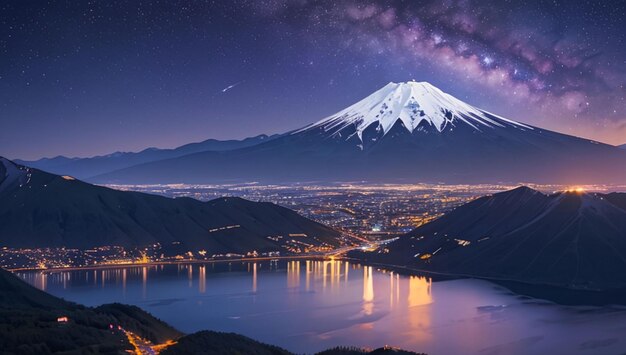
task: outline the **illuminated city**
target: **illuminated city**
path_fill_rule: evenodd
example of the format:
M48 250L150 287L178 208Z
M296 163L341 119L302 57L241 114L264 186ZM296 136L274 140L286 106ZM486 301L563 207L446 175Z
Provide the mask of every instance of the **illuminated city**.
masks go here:
M292 209L307 217L344 232L344 246L368 245L372 242L389 240L410 231L475 198L511 189L511 185L455 185L399 184L372 185L368 184L300 185L295 186L250 184L240 185L194 185L174 184L170 185L112 185L108 187L126 191L132 190L172 197L191 197L204 201L223 196L236 196L251 200L275 203ZM129 264L143 264L251 258L280 257L335 254L333 246L316 246L298 240L298 235L267 235L267 239L281 243L281 248L267 252L252 250L242 253L216 254L206 250L178 250L175 245L156 244L130 248L118 246L103 246L85 250L65 248L40 248L26 249L5 247L0 250L0 266L9 269L34 269L67 268ZM603 192L622 189L626 187L610 185L590 185L575 187L552 185L532 185L537 189L550 193L561 191L582 192ZM208 233L238 228L238 224L209 229ZM458 239L460 246L470 242ZM431 254L422 254L421 259L429 258Z

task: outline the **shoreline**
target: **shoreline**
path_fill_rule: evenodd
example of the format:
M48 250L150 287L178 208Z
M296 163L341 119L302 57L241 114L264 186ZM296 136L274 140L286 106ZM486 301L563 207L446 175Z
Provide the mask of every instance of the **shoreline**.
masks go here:
M22 268L4 269L13 273L18 272L40 272L49 273L73 271L90 270L110 269L134 267L147 267L165 265L192 264L203 264L229 262L242 262L267 261L271 260L308 259L328 259L331 257L311 255L302 256L294 255L292 256L256 257L252 258L213 259L211 260L191 260L169 261L158 261L146 263L132 263L110 264L91 265L71 267L49 268Z
M425 276L433 278L433 282L466 279L484 280L505 288L511 292L519 296L548 301L552 302L559 305L570 306L626 306L626 288L618 288L601 290L569 288L565 286L552 284L523 282L518 280L503 278L475 276L475 275L458 274L439 272L417 269L406 266L387 264L365 261L358 259L345 257L344 260L354 261L371 266L397 272L403 274Z
M256 262L276 260L341 260L377 268L379 270L386 270L396 272L401 275L410 276L424 276L432 278L433 282L469 279L483 280L505 288L510 292L522 297L547 301L560 305L569 306L626 306L626 289L593 290L589 289L575 289L557 285L532 283L503 278L482 277L473 275L455 274L417 269L407 266L379 263L348 257L341 257L321 255L293 255L291 256L221 259L209 260L193 260L167 261L144 263L112 264L45 269L29 268L5 269L13 273L20 272L39 272L50 274L72 271L93 270L101 270L138 267L148 267L166 265L203 264L234 262Z

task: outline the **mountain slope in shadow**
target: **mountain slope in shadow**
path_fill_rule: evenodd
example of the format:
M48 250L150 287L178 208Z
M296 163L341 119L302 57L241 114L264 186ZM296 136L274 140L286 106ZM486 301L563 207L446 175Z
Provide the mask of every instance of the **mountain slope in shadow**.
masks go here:
M60 176L15 164L8 160L0 158L0 231L3 246L16 247L50 247L89 248L108 245L139 246L157 243L166 244L179 243L188 250L206 249L208 255L227 253L243 253L255 250L259 252L283 250L286 244L336 247L340 245L340 233L330 228L301 216L292 210L270 203L253 202L239 198L229 197L203 202L190 198L169 198L143 193L115 190L86 183L67 176Z
M563 192L547 195L526 187L516 189L480 198L459 207L438 219L414 230L386 247L389 252L365 257L394 264L441 273L550 285L582 290L602 290L626 288L626 275L620 271L626 268L626 194L596 194L580 192Z
M86 307L62 300L30 286L7 271L0 269L0 349L7 354L34 354L65 353L69 354L92 353L118 354L133 349L126 336L117 326L121 327L155 343L159 343L182 336L180 332L137 307L118 304L110 304L94 308ZM58 317L67 317L68 321L60 323ZM115 329L111 329L111 325L115 325Z

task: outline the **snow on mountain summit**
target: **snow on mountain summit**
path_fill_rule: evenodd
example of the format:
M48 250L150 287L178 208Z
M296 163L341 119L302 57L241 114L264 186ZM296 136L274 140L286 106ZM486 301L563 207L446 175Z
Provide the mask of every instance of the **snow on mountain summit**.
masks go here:
M369 96L347 108L318 122L293 133L320 128L328 132L335 134L350 126L354 126L355 133L362 140L363 131L372 124L378 124L377 130L382 130L383 135L389 132L399 119L408 132L412 132L425 126L432 126L437 132L442 132L447 129L451 129L461 123L471 126L474 130L479 131L488 128L511 126L524 129L534 129L520 123L503 118L472 106L444 92L427 82L411 82L395 83L391 82Z

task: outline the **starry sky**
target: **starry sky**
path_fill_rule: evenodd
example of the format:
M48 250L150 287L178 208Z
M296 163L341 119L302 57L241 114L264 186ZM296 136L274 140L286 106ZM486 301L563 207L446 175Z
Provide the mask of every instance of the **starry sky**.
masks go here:
M12 158L32 159L48 156L89 156L117 151L136 151L148 147L172 147L209 138L225 139L242 138L263 133L280 133L309 124L352 104L391 81L427 81L462 100L511 119L612 144L626 144L626 1L498 0L381 1L353 0L319 1L303 0L155 1L4 0L0 4L0 155Z

